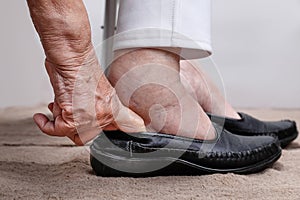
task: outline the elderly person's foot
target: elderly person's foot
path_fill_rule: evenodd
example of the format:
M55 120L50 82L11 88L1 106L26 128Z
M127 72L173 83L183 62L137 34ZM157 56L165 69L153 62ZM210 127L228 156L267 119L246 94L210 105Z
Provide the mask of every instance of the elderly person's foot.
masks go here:
M131 109L144 119L146 125L149 131L165 133L193 138L210 140L215 138L215 131L209 119L197 102L191 97L180 82L179 71L179 56L166 51L155 49L140 49L127 52L117 58L112 64L109 70L108 77L112 84L115 88L119 97L123 104Z
M120 131L106 131L95 140L90 147L91 153L91 164L96 174L102 176L133 176L180 175L197 175L211 173L253 173L264 169L274 163L282 155L277 139L269 136L246 137L233 134L227 131L220 126L211 123L202 109L181 84L179 74L179 57L172 53L154 49L141 49L127 52L112 64L108 73L109 79L114 86L122 102L142 117L146 123L148 131L134 134Z
M198 67L191 62L187 61L180 61L180 75L182 84L184 85L187 91L191 94L193 94L193 96L201 106L205 112L212 113L218 115L225 116L236 119L240 119L240 117L233 107L228 103L219 89L207 75Z
M293 121L288 120L274 121L262 121L244 113L240 113L236 112L233 108L225 99L219 90L205 73L198 67L192 65L192 62L182 61L180 65L181 66L180 70L181 80L184 85L189 92L194 95L194 97L206 112L208 112L212 120L224 126L224 128L233 133L246 136L267 135L272 135L276 136L280 140L281 147L285 147L290 143L297 138L298 134L296 123Z

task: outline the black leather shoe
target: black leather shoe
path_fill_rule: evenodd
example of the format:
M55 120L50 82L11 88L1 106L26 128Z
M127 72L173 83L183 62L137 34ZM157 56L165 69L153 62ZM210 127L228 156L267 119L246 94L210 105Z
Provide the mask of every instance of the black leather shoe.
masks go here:
M158 133L139 133L129 134L119 131L112 131L103 133L95 139L90 148L91 156L91 164L97 176L121 176L140 177L155 176L178 175L197 175L217 173L235 173L244 174L257 172L262 170L273 164L281 156L281 149L276 138L269 136L261 136L251 137L235 135L215 125L217 138L212 141L206 141L164 134Z
M211 119L213 121L220 124L224 123L224 128L234 134L242 135L247 136L268 135L272 134L278 137L280 144L282 148L286 147L287 145L297 138L298 134L296 123L293 121L288 120L276 121L262 121L244 113L237 113L240 115L241 119L226 118L209 114L208 115Z

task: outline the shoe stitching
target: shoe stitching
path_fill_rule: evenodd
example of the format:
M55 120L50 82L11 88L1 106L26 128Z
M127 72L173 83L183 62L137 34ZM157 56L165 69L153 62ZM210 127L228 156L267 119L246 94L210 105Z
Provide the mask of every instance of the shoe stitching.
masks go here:
M278 134L291 131L292 130L298 130L293 126L292 126L288 128L283 130L279 129L275 129L272 131L259 131L244 129L243 130L235 128L229 128L228 127L229 131L233 132L237 131L236 132L255 133L253 134L270 134L275 133L273 134ZM225 128L226 130L226 127Z
M274 143L259 147L252 150L248 150L239 152L203 152L202 150L202 153L206 153L205 157L202 157L202 159L230 159L232 158L240 160L240 159L247 158L261 154L262 154L275 149L276 148L273 147L278 146ZM159 148L155 148L143 147L139 146L139 147L144 149L145 150L149 150L154 151L158 150L167 152L174 151L180 151L183 153L187 153L197 155L199 154L199 151L195 151L179 149ZM115 150L115 148L105 148L105 150ZM133 147L130 152L131 158L133 153L133 152ZM133 146L133 142L132 144L132 148Z

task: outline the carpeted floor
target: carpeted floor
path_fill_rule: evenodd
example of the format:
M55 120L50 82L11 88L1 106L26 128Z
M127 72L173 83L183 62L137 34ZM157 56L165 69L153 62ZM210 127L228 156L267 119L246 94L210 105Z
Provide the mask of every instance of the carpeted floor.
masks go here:
M104 178L93 175L89 162L89 154L86 147L75 147L67 138L51 138L42 134L33 123L31 116L35 111L44 111L44 108L10 108L0 110L0 199L112 199L158 199L162 200L177 199L181 200L190 199L296 199L300 199L300 142L299 138L284 151L282 157L273 167L258 174L249 175L219 174L204 176L182 177L165 177L143 178L136 179L132 178ZM268 120L288 118L295 120L300 126L300 110L248 110L242 109L246 112L262 119Z

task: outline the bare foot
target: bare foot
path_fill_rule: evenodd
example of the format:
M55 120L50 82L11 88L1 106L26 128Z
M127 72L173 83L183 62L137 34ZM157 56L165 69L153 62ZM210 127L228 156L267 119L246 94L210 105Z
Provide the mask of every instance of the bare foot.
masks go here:
M180 82L179 69L179 57L172 53L161 50L153 49L140 49L126 53L115 60L111 66L108 75L109 79L116 90L123 104L131 109L144 119L145 123L149 131L156 131L164 133L178 135L193 138L210 140L215 138L214 130L209 119L197 102L191 97Z
M205 112L207 112L222 116L226 116L231 118L240 119L240 117L234 109L226 100L219 89L214 84L208 76L198 67L194 65L189 61L180 61L180 71L181 81L187 90L190 94L194 94L193 96L201 106Z

